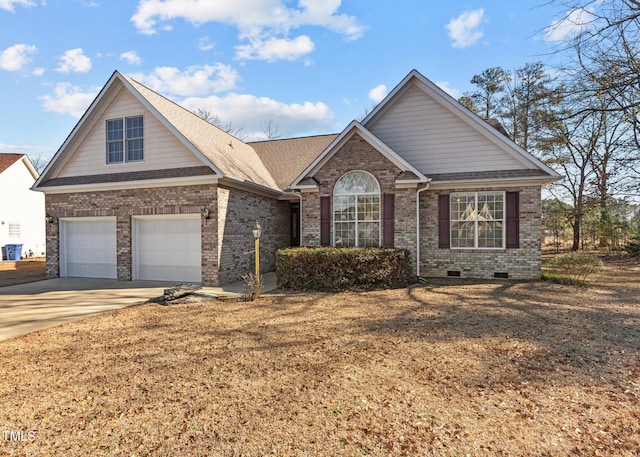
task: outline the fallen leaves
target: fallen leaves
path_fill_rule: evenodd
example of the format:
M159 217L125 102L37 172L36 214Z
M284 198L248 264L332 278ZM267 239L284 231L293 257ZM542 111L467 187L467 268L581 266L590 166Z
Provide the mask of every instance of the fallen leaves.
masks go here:
M582 455L635 456L640 452L640 296L635 271L628 278L630 288L603 295L601 290L541 283L494 282L486 284L438 281L408 289L354 294L268 295L250 303L229 301L185 304L162 308L153 303L116 311L0 343L4 355L0 383L0 430L36 430L35 442L0 441L0 455L219 455L223 456L374 455L476 456L483 455Z

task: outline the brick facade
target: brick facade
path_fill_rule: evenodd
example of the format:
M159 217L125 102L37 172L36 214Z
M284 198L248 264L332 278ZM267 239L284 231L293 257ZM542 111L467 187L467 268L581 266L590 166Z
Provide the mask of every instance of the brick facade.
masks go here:
M494 188L474 189L474 191L519 191L519 210L520 248L487 250L473 249L439 249L438 244L438 194L470 191L466 189L452 189L445 192L425 191L420 195L420 221L421 243L420 247L421 277L446 277L449 271L460 272L460 277L488 279L493 278L495 273L507 273L510 279L540 279L541 259L541 192L540 187L518 187L514 188Z
M333 196L333 190L337 180L349 171L359 170L371 173L377 180L380 186L381 195L391 193L395 195L395 210L394 243L395 247L409 250L415 260L416 248L416 226L415 207L416 189L396 189L395 179L403 171L356 133L340 150L336 152L314 176L319 185L319 192L311 193L303 193L302 210L302 245L311 246L318 246L320 242L320 196ZM384 217L381 198L381 222ZM331 229L333 232L333 214L331 214Z
M46 195L46 212L56 218L112 216L116 218L117 244L117 279L127 281L132 279L132 216L144 215L199 214L204 206L210 209L210 220L201 219L202 283L206 285L217 285L236 280L243 274L253 271L253 238L251 230L257 219L263 228L261 252L261 268L266 272L275 269L275 250L288 244L288 203L256 195L248 192L211 185L135 189ZM60 276L59 224L47 224L47 273L50 278Z
M275 267L275 255L277 250L289 245L290 204L244 191L230 188L218 187L218 257L220 261L219 276L220 283L225 283L237 280L244 274L253 272L255 264L254 249L254 242L252 230L257 221L260 225L262 230L260 241L260 267L262 272L274 271Z
M520 195L520 249L478 250L438 249L438 196L440 191L425 191L420 194L420 275L424 277L446 277L448 271L459 271L461 277L493 279L495 273L506 273L510 279L539 279L541 264L541 242L540 187L487 188L476 191L518 191ZM319 185L319 192L303 193L302 212L302 245L318 246L320 242L320 196L332 196L335 182L347 172L357 170L367 171L376 177L381 187L381 194L395 193L395 206L394 247L410 250L415 264L416 248L416 188L400 189L395 187L395 178L401 171L360 136L355 134L340 150L336 152L314 176ZM450 189L442 193L464 192L470 189ZM333 214L331 214L331 229L333 232Z

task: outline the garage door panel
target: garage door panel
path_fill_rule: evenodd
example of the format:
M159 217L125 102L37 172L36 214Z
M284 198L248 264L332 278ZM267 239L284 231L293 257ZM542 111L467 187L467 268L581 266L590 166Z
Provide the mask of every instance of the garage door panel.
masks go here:
M135 224L136 235L134 239L136 256L135 263L136 279L165 280L188 282L201 282L201 236L200 217L195 218L142 218L136 219Z
M62 252L62 259L61 272L63 276L72 277L86 277L115 279L117 275L117 249L116 224L114 220L86 220L80 221L64 220L62 228L64 235L61 248Z

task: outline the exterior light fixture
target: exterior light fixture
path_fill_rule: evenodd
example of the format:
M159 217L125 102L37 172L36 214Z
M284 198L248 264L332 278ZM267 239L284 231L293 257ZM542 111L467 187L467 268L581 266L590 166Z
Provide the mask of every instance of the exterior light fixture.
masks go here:
M46 222L49 224L53 224L55 221L55 217L48 214L45 217Z
M207 207L206 207L201 210L201 214L202 218L207 220L210 219L210 209Z

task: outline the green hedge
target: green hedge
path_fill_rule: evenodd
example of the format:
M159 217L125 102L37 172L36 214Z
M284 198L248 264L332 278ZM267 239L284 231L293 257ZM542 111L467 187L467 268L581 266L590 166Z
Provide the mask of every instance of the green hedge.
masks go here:
M330 291L361 290L405 287L415 281L410 262L410 253L406 250L386 248L336 248L320 247L316 248L301 247L282 249L277 252L276 270L279 286L285 289L301 291L302 290Z

